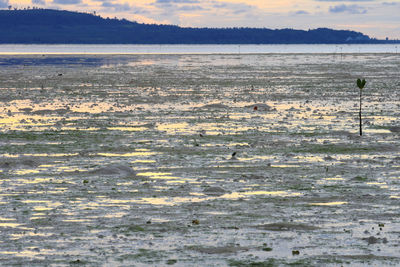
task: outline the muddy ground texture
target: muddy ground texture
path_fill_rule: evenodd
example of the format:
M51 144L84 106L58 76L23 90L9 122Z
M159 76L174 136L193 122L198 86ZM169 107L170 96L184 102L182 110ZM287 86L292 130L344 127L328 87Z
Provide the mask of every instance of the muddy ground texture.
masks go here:
M87 266L275 266L292 264L299 266L335 266L400 265L400 56L396 54L286 54L264 55L136 55L76 56L70 55L0 56L0 266L82 265ZM363 100L364 136L358 136L358 97L357 78L367 79Z

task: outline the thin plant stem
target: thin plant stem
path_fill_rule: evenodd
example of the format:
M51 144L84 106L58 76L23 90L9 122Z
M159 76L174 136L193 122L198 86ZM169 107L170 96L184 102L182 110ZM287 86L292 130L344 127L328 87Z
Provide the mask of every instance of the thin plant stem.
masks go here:
M362 89L360 89L360 99L359 114L359 128L360 136L362 136Z

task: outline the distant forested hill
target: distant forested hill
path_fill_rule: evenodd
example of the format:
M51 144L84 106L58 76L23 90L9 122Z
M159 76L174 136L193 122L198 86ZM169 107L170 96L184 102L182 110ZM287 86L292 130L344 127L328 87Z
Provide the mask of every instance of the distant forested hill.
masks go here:
M302 30L284 29L274 30L263 28L186 28L169 25L144 24L123 20L104 18L92 14L46 9L31 9L27 10L0 10L0 43L39 44L332 44L355 43L378 43L387 41L372 39L362 33L351 31L322 28L306 31Z

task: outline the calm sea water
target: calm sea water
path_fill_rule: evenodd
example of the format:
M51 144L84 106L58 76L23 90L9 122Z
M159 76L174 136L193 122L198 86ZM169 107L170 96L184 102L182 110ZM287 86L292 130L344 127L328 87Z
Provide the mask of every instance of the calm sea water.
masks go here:
M284 53L304 53L308 54L327 53L396 53L400 52L400 45L394 44L370 44L368 45L0 45L0 55L25 54L234 54L238 53L245 54Z

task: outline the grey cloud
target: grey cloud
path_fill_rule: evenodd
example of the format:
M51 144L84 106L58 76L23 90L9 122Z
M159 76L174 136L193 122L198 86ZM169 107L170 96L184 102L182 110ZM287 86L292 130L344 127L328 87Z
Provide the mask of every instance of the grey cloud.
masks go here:
M161 9L166 11L168 13L173 13L179 11L196 11L204 10L206 9L201 6L196 4L201 3L197 0L155 0L157 1L152 4L156 6Z
M127 11L131 10L131 8L128 3L122 4L118 4L107 2L103 2L102 5L102 7L112 8L113 10L118 11Z
M238 11L240 11L240 13L249 11L253 9L255 7L245 4L239 4L224 2L226 3L214 2L213 7L219 9L225 9L233 11L235 13Z
M127 3L122 4L110 2L107 0L103 1L99 1L97 2L102 2L101 6L104 8L108 9L108 11L111 9L116 12L127 12L127 11L131 12L135 14L147 14L149 13L147 10L130 5Z
M400 3L396 2L383 2L382 5L389 6L399 5Z
M236 10L231 10L232 13L236 15L239 14L246 13L247 11L247 9L234 9Z
M180 7L177 9L184 11L190 11L201 10L205 10L204 8L198 5L185 5Z
M367 13L367 10L364 8L360 6L356 5L347 5L344 4L335 6L329 8L329 11L332 13L343 13L345 12L353 14L363 14Z
M0 8L7 8L9 5L9 1L7 0L0 0Z
M31 1L33 5L45 5L46 4L44 0L33 0Z
M158 9L151 14L156 17L160 20L166 20L174 24L178 24L184 19L181 15L182 13L191 12L197 12L200 16L217 18L220 16L227 18L232 18L245 17L254 18L254 14L258 10L253 6L243 3L220 2L215 0L154 0L154 2L150 4Z
M66 5L73 4L80 4L81 2L81 0L53 0L53 3L56 4Z
M295 14L298 15L305 15L309 14L309 12L302 10L298 10L300 11L296 11Z
M191 0L157 0L152 4L164 10L168 10L168 12L184 11L195 10L209 10L214 8L219 9L223 9L234 14L243 13L253 9L253 6L248 5L239 3L219 2L212 0L207 1ZM195 4L201 4L202 5L192 5Z

